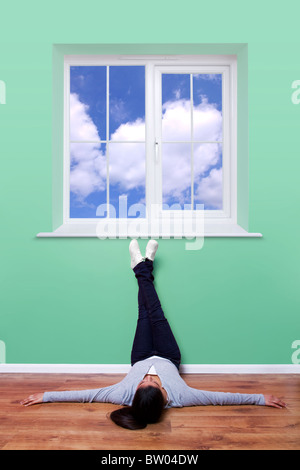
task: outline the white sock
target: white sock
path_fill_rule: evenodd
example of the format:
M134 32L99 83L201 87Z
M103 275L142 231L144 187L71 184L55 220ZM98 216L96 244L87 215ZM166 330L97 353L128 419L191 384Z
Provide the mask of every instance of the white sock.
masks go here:
M142 261L144 260L144 259L140 251L139 245L137 240L135 239L134 239L130 242L129 249L131 260L131 267L132 269L138 264Z
M154 261L155 255L158 248L158 242L155 240L150 240L147 245L146 250L146 252L145 257L151 260L152 261Z

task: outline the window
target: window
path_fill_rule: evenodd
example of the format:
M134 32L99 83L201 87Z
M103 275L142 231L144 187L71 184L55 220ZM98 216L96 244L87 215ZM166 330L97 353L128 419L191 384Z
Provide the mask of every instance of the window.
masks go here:
M237 224L237 124L236 107L237 85L236 56L151 56L65 56L64 173L64 229L80 233L97 231L97 236L200 236L211 233L232 233L241 231Z
M185 208L197 210L197 204L203 204L204 210L217 210L223 208L222 168L222 73L212 73L208 74L202 73L187 73L179 68L168 68L160 69L161 74L158 78L161 92L161 149L162 171L162 194L163 202L167 207L180 209Z
M128 215L120 214L119 199L126 194L130 207L136 202L145 201L145 66L94 66L70 66L69 120L70 126L69 153L70 169L69 186L70 190L69 217L73 219L92 218L103 216L114 218Z

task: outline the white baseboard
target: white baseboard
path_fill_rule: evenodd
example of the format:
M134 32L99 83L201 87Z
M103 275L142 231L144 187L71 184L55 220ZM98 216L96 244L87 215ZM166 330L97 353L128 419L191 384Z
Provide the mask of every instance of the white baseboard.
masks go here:
M219 374L300 374L300 365L290 364L237 364L239 365L231 364L186 364L182 364L182 373L186 373Z
M47 373L58 374L62 373L66 374L70 373L75 374L126 374L130 369L130 364L0 364L0 373L38 373L43 374ZM232 364L181 364L180 373L193 374L280 374L300 374L300 364L240 364L236 365Z

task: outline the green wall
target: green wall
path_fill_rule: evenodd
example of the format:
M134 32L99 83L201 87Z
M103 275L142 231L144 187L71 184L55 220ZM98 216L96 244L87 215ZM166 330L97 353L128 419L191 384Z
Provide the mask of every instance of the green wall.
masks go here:
M68 239L38 239L35 234L52 230L52 44L248 44L249 172L249 231L263 233L263 239L208 238L200 251L185 251L185 240L161 240L156 265L156 284L165 311L181 347L183 363L291 364L292 343L300 337L299 301L300 231L299 215L300 195L299 185L300 163L300 105L292 103L292 82L300 79L299 3L289 1L277 7L273 2L200 2L195 0L182 3L168 0L151 2L129 1L100 2L87 0L84 4L53 1L46 4L31 0L18 4L6 3L0 7L0 79L6 84L6 104L0 104L0 208L1 212L0 249L0 340L6 344L6 363L129 363L131 345L137 317L137 284L129 265L128 240ZM244 128L241 138L248 138ZM146 239L140 245L146 247Z

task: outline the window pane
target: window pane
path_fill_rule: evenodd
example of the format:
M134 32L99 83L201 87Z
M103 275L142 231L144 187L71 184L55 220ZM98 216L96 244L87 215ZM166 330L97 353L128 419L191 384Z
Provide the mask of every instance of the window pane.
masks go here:
M190 75L184 74L162 74L162 141L191 141L191 115L190 92Z
M145 66L109 66L109 98L110 140L128 141L145 140Z
M102 204L106 204L107 195L106 187L107 183L106 170L106 144L72 143L70 147L70 218L92 218L96 217L97 207Z
M221 210L223 206L222 166L222 144L194 144L194 207L196 210L196 204L204 204L204 210Z
M115 209L115 217L129 217L130 218L145 217L145 143L110 143L109 148L109 202ZM114 216L111 212L110 217Z
M191 209L191 144L181 143L168 143L162 145L162 177L163 199L163 209L170 210Z
M203 141L222 141L222 74L195 74L193 77L193 98L194 106L193 113L194 135L194 140Z
M70 141L93 141L106 140L106 66L70 66Z

